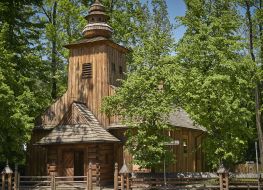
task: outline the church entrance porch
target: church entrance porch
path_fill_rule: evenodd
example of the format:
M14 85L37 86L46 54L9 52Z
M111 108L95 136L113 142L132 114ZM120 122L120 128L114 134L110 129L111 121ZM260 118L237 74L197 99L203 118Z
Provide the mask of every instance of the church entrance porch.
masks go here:
M82 150L69 151L65 150L62 154L63 160L63 164L62 162L63 168L63 176L83 176L85 175L84 170L84 151ZM79 180L77 177L75 180Z
M113 155L115 145L113 145L117 143L92 143L88 144L76 144L66 145L68 144L60 145L46 146L48 152L47 157L47 163L48 173L50 174L51 170L55 167L56 169L55 173L57 177L58 176L68 177L73 176L79 176L79 178L69 178L67 179L78 181L83 181L83 176L87 176L90 162L92 166L92 175L96 175L99 169L100 177L100 184L108 184L113 183L113 172L115 160L114 153ZM53 168L50 170L48 169Z

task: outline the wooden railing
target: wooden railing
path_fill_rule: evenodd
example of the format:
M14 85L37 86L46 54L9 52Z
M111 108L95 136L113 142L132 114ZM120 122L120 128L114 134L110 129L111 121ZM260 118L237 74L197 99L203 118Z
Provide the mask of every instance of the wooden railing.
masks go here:
M204 189L209 190L218 189L222 190L237 189L254 189L263 188L263 181L262 176L255 174L227 173L223 175L215 173L205 173L201 172L191 173L165 173L165 177L163 173L138 173L140 172L132 173L119 173L119 169L117 164L115 164L114 177L114 190L119 190L144 189L148 189L152 188L157 189ZM12 175L4 175L0 180L0 184L1 190L26 190L34 189L57 190L64 190L68 189L72 190L76 189L83 190L85 189L90 190L97 188L101 189L100 184L100 169L99 164L92 168L90 163L86 176L55 176L55 172L48 176L20 176L17 171Z
M100 168L99 164L96 164L96 170L92 169L92 165L90 162L89 167L86 176L57 176L52 172L50 176L20 176L18 172L17 171L12 175L2 175L2 177L0 183L1 190L35 190L39 189L52 190L61 190L68 189L72 190L76 189L81 190L93 190L95 186L96 187L100 187Z
M114 190L127 190L140 188L141 189L174 189L172 190L181 189L190 189L211 190L216 189L220 190L239 189L256 189L263 188L263 179L256 174L241 174L229 173L227 172L222 174L204 172L184 173L166 173L164 176L164 173L118 173L118 166L116 163L115 167L114 178Z

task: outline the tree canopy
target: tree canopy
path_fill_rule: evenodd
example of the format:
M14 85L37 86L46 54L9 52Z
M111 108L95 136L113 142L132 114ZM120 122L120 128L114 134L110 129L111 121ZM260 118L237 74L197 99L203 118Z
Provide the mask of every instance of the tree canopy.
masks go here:
M100 0L106 6L110 19L109 23L114 29L113 41L133 49L128 56L128 69L125 79L121 83L114 96L105 98L103 110L110 115L121 115L124 122L129 128L126 134L128 138L126 145L127 149L134 155L134 162L143 167L158 167L164 160L169 163L175 160L172 154L164 146L170 140L166 133L170 126L167 123L167 117L172 110L180 107L186 110L193 120L208 129L204 152L206 153L209 168L215 167L221 160L229 164L234 164L245 160L249 145L255 140L260 127L256 128L255 116L262 122L261 114L262 98L262 57L263 53L262 10L262 1L219 0L185 0L187 10L184 16L176 18L177 23L186 27L186 32L177 44L172 33L177 31L169 19L166 0L158 0L142 1L138 0ZM81 32L86 22L84 18L92 0L44 0L40 1L26 0L0 0L0 149L0 161L4 162L7 158L14 163L24 159L25 146L30 138L30 134L34 125L34 119L54 100L66 90L68 51L62 46L81 38ZM254 93L257 85L259 93ZM258 105L257 111L255 115L255 105ZM251 42L254 42L253 47L251 52ZM259 100L255 100L258 94Z

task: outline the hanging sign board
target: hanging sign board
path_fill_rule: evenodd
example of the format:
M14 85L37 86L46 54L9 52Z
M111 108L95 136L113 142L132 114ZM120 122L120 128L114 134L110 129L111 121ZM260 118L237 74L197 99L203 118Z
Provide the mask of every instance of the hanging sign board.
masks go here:
M179 145L179 140L176 140L172 141L168 143L164 144L166 145L171 146Z

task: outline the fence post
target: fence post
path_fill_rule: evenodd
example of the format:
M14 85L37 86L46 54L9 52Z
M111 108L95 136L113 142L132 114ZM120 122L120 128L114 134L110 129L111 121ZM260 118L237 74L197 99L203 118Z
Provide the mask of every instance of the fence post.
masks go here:
M14 180L14 190L17 190L18 184L18 167L16 163L15 167Z
M124 160L124 163L122 167L119 172L121 175L121 190L124 190L124 185L125 181L124 176L126 177L126 189L129 189L129 174L131 173L128 168Z
M114 176L114 190L118 190L118 163L115 163Z
M8 174L8 190L12 190L12 174Z
M217 172L219 176L220 190L229 190L229 180L228 171L224 168L223 163L219 168Z
M21 189L20 188L20 173L18 171L17 176L17 190Z
M129 180L129 174L126 174L126 189L129 190L130 188L130 180L129 182L130 178Z
M5 174L2 173L2 190L6 189L5 188Z
M96 186L100 187L100 164L98 163L96 163Z
M51 190L56 190L56 186L55 177L55 173L53 172L51 172Z
M229 174L230 173L226 172L224 177L225 177L224 181L225 179L225 189L228 190L229 190Z
M121 190L124 190L124 174L121 174Z
M88 185L87 189L90 190L92 190L93 185L92 184L92 165L90 161L88 169L88 174L87 179Z

